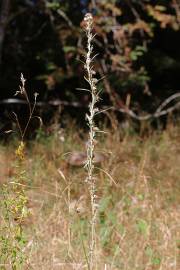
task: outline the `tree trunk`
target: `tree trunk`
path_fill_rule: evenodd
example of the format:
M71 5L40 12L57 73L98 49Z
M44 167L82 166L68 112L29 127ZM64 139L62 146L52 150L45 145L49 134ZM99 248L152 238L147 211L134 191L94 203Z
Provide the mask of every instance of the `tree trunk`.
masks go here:
M6 28L8 21L9 12L10 8L10 0L1 0L0 13L0 66L1 68L2 60L2 56L3 44L5 36Z

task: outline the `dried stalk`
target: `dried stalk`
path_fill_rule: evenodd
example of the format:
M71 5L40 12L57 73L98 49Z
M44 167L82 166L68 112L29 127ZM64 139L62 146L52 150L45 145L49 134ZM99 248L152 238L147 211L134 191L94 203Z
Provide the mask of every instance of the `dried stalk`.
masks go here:
M97 84L98 80L94 77L96 73L94 69L92 64L94 57L92 56L93 50L92 42L94 37L92 33L93 23L93 16L89 13L85 15L84 21L85 23L85 28L87 39L87 48L86 59L84 68L85 68L87 74L85 79L88 83L90 88L89 91L91 95L91 101L89 105L89 112L86 116L89 128L89 138L87 146L87 160L85 166L87 170L87 176L86 180L88 184L89 188L91 203L91 225L90 236L89 259L89 268L90 270L94 269L95 265L95 257L96 237L95 233L96 219L97 208L96 197L96 179L94 173L94 157L95 141L96 133L98 129L95 124L94 120L95 116L98 111L96 104L99 99L97 88Z

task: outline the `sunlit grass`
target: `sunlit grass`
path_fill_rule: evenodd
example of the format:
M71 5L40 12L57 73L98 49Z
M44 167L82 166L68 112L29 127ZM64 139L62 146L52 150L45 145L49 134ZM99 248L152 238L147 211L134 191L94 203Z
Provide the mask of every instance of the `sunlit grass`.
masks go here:
M97 193L100 199L99 213L97 221L97 251L98 269L115 269L131 270L150 269L178 269L178 262L179 234L178 221L180 217L179 204L180 147L180 131L178 127L172 127L166 131L155 133L151 136L143 139L137 135L121 137L119 131L113 132L109 129L106 136L100 140L97 149L103 151L107 157L100 166L100 170L96 169L98 185ZM90 216L89 207L88 191L84 183L85 173L83 167L73 167L67 163L68 154L75 150L84 150L86 135L80 134L74 128L67 130L54 129L52 134L47 135L42 132L37 139L29 143L27 150L26 170L27 174L27 192L29 200L29 207L31 214L24 228L28 237L28 242L25 252L28 254L30 269L87 269L83 248L88 252L88 217ZM9 181L13 175L13 159L14 143L9 143L8 146L1 145L0 149L1 175L1 182Z

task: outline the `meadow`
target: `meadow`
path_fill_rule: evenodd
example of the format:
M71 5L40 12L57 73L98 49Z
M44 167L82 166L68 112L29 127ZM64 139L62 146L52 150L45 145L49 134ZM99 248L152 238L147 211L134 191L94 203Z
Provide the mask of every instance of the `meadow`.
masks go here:
M165 131L152 131L150 136L141 136L128 130L122 132L122 127L103 128L106 133L99 137L95 152L101 152L106 157L95 169L97 190L98 212L96 223L96 242L95 253L97 265L96 269L150 270L161 269L165 270L178 269L179 233L179 223L180 213L179 209L180 143L180 127L169 124ZM58 125L54 124L49 133L41 130L37 133L36 139L27 143L23 167L26 172L25 190L28 200L29 214L22 225L26 240L26 244L22 252L26 255L26 263L22 269L88 269L86 261L88 250L90 207L89 191L85 182L86 172L83 166L76 166L68 161L74 151L85 151L85 143L88 135L83 131L77 131L77 127L73 126L66 129L60 129ZM18 141L14 139L7 144L1 143L0 152L1 185L6 182L10 182L16 172L16 158L14 153ZM12 269L7 266L1 265L1 269Z
M26 79L21 73L21 85L16 94L21 96L27 104L28 112L26 123L22 125L18 115L13 113L16 123L16 131L19 131L19 137L14 134L15 129L5 131L7 138L5 142L1 141L0 146L0 177L1 192L0 211L1 215L0 226L0 270L22 270L26 269L45 270L65 269L110 270L173 270L178 269L179 251L180 246L179 229L180 211L179 207L180 145L180 128L179 123L173 124L170 115L174 109L178 107L179 103L167 109L167 105L180 95L178 93L169 97L158 107L154 114L140 117L129 109L131 96L127 96L126 108L122 111L128 115L123 123L119 122L112 112L98 108L101 90L97 84L101 79L97 78L93 61L95 57L92 44L94 40L92 14L87 13L84 18L84 28L87 40L84 61L85 80L88 84L88 89L78 89L89 93L88 111L84 117L88 130L81 129L68 118L66 128L62 128L59 119L47 127L41 125L33 139L29 140L25 137L30 130L31 121L35 118L42 124L42 119L34 114L36 107L38 94L34 93L34 104L30 99L25 86ZM166 128L148 128L147 120L151 118L159 118L163 115L167 115ZM134 130L130 116L140 120L140 133ZM108 124L98 122L98 114L105 113L109 118ZM159 119L153 121L160 123Z

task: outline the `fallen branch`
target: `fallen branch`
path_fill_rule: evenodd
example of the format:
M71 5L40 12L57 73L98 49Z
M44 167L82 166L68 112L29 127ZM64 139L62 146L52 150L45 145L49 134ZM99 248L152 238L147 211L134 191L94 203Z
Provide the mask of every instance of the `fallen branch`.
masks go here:
M104 110L110 109L108 110L118 111L125 114L129 115L130 117L139 121L143 121L155 118L159 118L160 117L168 114L180 108L180 101L179 101L175 104L165 109L165 108L169 103L178 98L180 98L180 93L175 93L163 101L153 114L139 115L135 113L135 112L126 107L124 108L120 108L113 106L109 108L108 106L103 106L99 109ZM47 102L37 102L36 106L63 106L79 108L87 108L88 106L89 105L84 105L78 102L71 102L59 100L57 99L58 100L54 100ZM24 100L19 99L15 98L11 98L9 99L5 99L0 101L0 104L26 104L28 103Z

